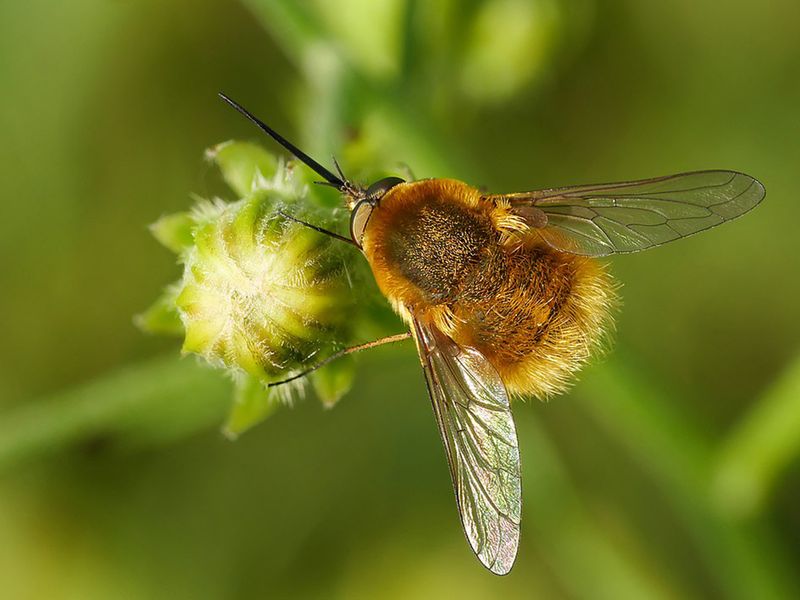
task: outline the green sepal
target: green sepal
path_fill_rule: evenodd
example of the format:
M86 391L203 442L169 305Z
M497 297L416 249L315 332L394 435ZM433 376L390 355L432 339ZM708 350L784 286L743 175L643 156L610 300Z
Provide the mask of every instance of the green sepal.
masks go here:
M176 254L180 254L193 244L193 229L195 225L195 220L189 212L181 212L162 216L154 223L150 225L150 230L153 236L164 246Z
M352 356L344 356L313 372L309 376L315 393L326 408L332 408L351 389L354 382L356 371L355 362Z
M249 429L258 424L274 413L281 403L280 395L273 389L269 389L255 377L247 375L237 375L234 381L234 402L223 429L224 436L234 439Z
M206 156L218 165L225 181L234 191L241 198L248 196L258 185L260 179L270 179L274 177L278 167L278 159L259 145L246 142L230 141L216 145L206 151Z
M176 301L179 290L179 284L173 284L165 288L157 300L147 309L134 317L134 324L143 331L154 334L184 336L184 328L176 305Z

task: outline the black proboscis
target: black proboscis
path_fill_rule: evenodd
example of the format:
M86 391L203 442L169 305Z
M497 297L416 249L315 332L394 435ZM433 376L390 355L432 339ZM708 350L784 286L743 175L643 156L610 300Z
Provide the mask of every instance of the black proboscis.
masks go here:
M346 180L335 175L299 149L235 101L220 91L219 96L232 107L247 118L276 141L290 152L297 158L322 177L332 186L341 191L346 191L348 187Z

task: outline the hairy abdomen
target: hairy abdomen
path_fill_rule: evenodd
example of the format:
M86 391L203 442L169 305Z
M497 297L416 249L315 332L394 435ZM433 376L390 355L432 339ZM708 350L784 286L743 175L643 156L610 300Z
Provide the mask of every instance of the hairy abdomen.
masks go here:
M497 369L510 392L544 397L562 390L600 342L610 323L609 312L615 300L613 281L601 265L591 259L559 252L518 228L508 207L481 200L479 191L461 182L439 179L397 185L374 212L363 237L364 247L379 286L402 317L424 319L452 337L459 345L476 347Z
M510 392L544 397L563 390L569 382L570 376L584 364L594 349L600 345L604 333L610 326L610 311L616 299L613 281L602 265L591 259L558 252L543 244L531 241L513 251L499 244L491 247L484 264L465 280L457 301L453 303L454 327L451 334L458 343L475 347L483 353L499 372Z

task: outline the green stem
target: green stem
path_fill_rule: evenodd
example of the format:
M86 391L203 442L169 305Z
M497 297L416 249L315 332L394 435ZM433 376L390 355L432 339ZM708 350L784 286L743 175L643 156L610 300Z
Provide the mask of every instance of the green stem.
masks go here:
M531 536L541 548L546 548L543 558L571 597L591 599L646 598L651 599L685 597L663 573L669 573L669 569L659 569L647 560L646 549L626 547L615 542L615 538L586 508L554 446L528 406L524 406L515 412L518 434L521 441L524 490L525 525L531 528ZM576 577L575 565L580 565L581 573Z
M358 90L361 105L382 112L382 121L390 128L389 136L397 142L396 147L403 155L413 157L415 164L423 165L427 172L423 176L469 176L476 181L484 180L479 168L460 154L456 147L445 151L434 141L437 137L435 124L428 121L425 110L418 106L410 105L400 90L375 83L358 70L329 39L321 24L310 14L294 3L277 0L244 0L264 27L282 47L287 57L307 76L314 76L314 61L322 54L328 56L325 60L348 73L348 89Z
M124 439L126 443L165 441L220 424L230 403L230 385L219 373L199 366L194 359L181 360L173 356L149 361L121 369L79 387L30 402L0 417L0 472L34 457L58 452L70 446L96 438Z
M730 434L720 449L712 477L712 488L713 498L722 512L738 518L752 516L763 506L781 473L800 454L800 356L789 367L777 383L768 390Z
M618 350L615 357L591 372L576 394L586 408L615 440L627 447L631 454L661 485L666 499L685 523L711 573L717 577L719 585L729 598L781 598L798 597L797 582L789 565L782 562L783 553L766 523L756 522L745 524L731 522L718 512L708 496L713 451L708 441L657 387L641 375L642 370L631 367L630 362L620 359Z

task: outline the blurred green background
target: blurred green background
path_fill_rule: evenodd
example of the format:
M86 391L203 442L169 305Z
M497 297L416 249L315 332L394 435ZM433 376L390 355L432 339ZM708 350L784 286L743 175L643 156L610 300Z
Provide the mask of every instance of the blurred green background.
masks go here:
M800 159L800 5L794 0L755 2L596 0L371 1L43 1L0 3L0 177L4 199L0 230L0 307L4 342L0 347L0 598L430 598L800 598L800 277L797 182ZM409 164L417 177L453 176L498 192L643 177L704 168L734 168L761 178L768 190L767 202L739 222L655 251L612 260L624 297L614 352L585 371L574 391L549 403L523 402L515 406L523 463L523 540L515 569L507 578L492 577L473 557L460 530L444 456L411 345L382 348L362 357L355 389L331 411L310 400L278 413L233 444L218 429L230 402L230 385L222 376L179 358L176 341L143 335L131 322L179 272L172 256L154 241L145 227L161 214L187 209L192 192L206 197L225 190L203 149L229 138L266 140L215 96L225 90L326 163L334 151L347 164Z

